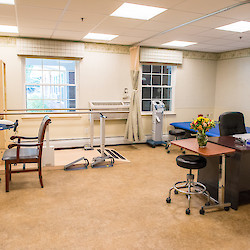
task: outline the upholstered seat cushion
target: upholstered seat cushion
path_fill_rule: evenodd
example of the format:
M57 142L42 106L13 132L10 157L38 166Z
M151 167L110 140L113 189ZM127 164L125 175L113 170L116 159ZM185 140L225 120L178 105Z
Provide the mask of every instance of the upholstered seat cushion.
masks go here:
M177 165L183 168L192 169L200 169L205 167L207 162L205 158L201 156L195 155L181 155L176 158Z
M19 158L20 160L25 159L38 159L39 154L39 150L36 148L21 147L20 149ZM2 160L4 161L9 160L16 160L17 148L11 148L13 149L9 149L5 150Z
M181 136L185 135L185 130L179 129L172 129L174 130L170 130L169 133L170 135L177 136Z

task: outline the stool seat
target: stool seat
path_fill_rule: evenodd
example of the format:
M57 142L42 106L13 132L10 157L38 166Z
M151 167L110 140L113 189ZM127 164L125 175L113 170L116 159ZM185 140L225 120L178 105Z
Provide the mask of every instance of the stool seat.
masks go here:
M170 130L169 133L169 134L177 137L180 136L184 136L185 134L185 130L179 129L172 129L174 130Z
M207 162L205 158L201 156L195 155L181 155L176 158L177 165L183 168L190 169L200 169L205 167Z

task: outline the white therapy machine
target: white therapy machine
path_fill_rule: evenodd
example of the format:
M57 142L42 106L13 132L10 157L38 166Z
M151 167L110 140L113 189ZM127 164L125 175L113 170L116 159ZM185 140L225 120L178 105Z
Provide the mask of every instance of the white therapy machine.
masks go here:
M160 145L165 144L166 146L166 142L163 141L163 118L165 107L164 103L162 101L158 100L154 100L153 102L152 100L152 138L151 140L147 140L147 143L153 147L153 149L156 145Z

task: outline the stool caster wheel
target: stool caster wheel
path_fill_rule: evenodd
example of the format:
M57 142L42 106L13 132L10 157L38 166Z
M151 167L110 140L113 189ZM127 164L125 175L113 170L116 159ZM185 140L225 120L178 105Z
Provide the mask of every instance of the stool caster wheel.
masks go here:
M202 208L204 207L202 207L199 212L202 216L203 215L205 214L205 210Z
M171 203L171 198L169 196L166 200L167 203Z
M169 145L166 145L165 147L166 151L169 147Z
M170 151L170 150L168 150L167 152L169 155Z
M188 207L186 210L186 214L189 215L190 213L190 209Z
M230 207L224 207L225 212L226 211L229 211Z
M174 194L178 194L178 191L176 190L174 190Z
M206 202L205 205L206 206L210 206L210 202Z
M185 154L187 152L184 151L181 153Z

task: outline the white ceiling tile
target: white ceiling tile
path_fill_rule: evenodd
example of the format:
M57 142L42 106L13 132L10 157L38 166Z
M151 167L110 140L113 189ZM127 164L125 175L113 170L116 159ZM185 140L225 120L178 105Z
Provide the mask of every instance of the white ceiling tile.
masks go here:
M97 14L93 13L85 13L74 11L66 11L62 17L61 20L63 22L72 22L77 23L92 24L96 24L103 20L103 19L107 17L106 15ZM81 18L84 18L82 22Z
M53 9L47 8L42 8L27 6L22 6L22 5L18 7L18 15L17 13L18 20L22 21L23 20L30 20L31 23L33 19L45 19L51 21L57 21L62 13L62 10Z
M51 38L56 39L61 39L70 40L79 41L83 38L84 34L83 32L69 31L65 31L58 30L54 31L52 36L51 37Z
M83 16L85 13L89 13L104 14L109 15L115 11L116 9L122 5L122 2L120 2L113 0L93 0L89 1L77 0L71 0L70 4L69 5L68 10L73 11L77 11L83 13Z
M13 5L0 4L0 16L13 17L15 17L16 16L15 11L15 6Z
M142 37L144 38L149 37L156 34L158 32L153 31L149 31L137 29L127 29L120 32L120 34L124 36L129 36Z
M193 25L203 27L215 28L229 24L238 21L235 19L229 18L225 18L214 15L197 21L191 24Z
M116 44L120 44L131 45L138 42L138 41L142 40L142 37L124 36L120 36L116 38L111 41L111 43Z
M136 27L136 28L145 30L149 30L161 32L169 29L172 27L170 23L166 23L153 21L149 20L150 21L145 21L145 22L137 26Z
M172 27L177 26L181 24L185 23L198 18L202 16L202 14L199 14L185 11L181 11L173 10L170 9L166 11L155 17L151 19L152 21L163 22L171 24Z
M21 5L37 7L51 8L56 9L64 9L68 1L68 0L35 0L15 0L16 5Z
M33 19L31 23L28 18L23 18L25 19L19 19L18 25L20 26L18 27L34 28L49 29L53 30L56 26L57 21L50 21L42 19Z
M224 39L228 39L232 41L247 42L250 44L250 32L238 33L233 32L235 33L228 35L222 38Z
M229 6L235 4L235 1L233 0L192 0L188 0L175 6L173 9L179 10L192 12L196 13L207 14L221 9Z
M233 33L235 32L232 32L228 31L213 29L208 30L203 32L198 33L198 35L210 37L215 38L221 38L229 35Z
M89 24L82 22L83 23L77 22L78 23L72 22L60 22L57 26L56 30L72 31L75 32L75 31L80 32L85 32L90 33L88 32L96 26Z
M209 40L205 42L204 43L204 44L217 45L228 45L232 43L232 41L228 39L213 39Z
M47 38L51 36L53 32L54 31L50 29L46 29L30 28L21 28L23 27L19 28L19 34L20 36L29 37L27 36L36 37L45 37Z
M17 25L16 18L14 17L8 17L0 16L0 25L6 25L15 26Z
M246 4L245 4L232 9L218 14L218 16L229 18L231 18L244 21L250 19L250 3Z
M235 50L238 48L231 46L227 46L215 45L217 46L213 46L209 48L208 49L209 52L219 52L217 53L222 52Z
M103 27L117 27L132 28L136 27L146 22L145 20L141 20L135 19L125 18L109 16L101 22L100 26Z
M101 25L96 28L92 30L91 31L91 32L98 33L110 34L114 34L125 37L125 36L134 37L142 37L144 38L149 37L157 33L158 32L147 30L135 29L129 28L109 26L103 26Z

